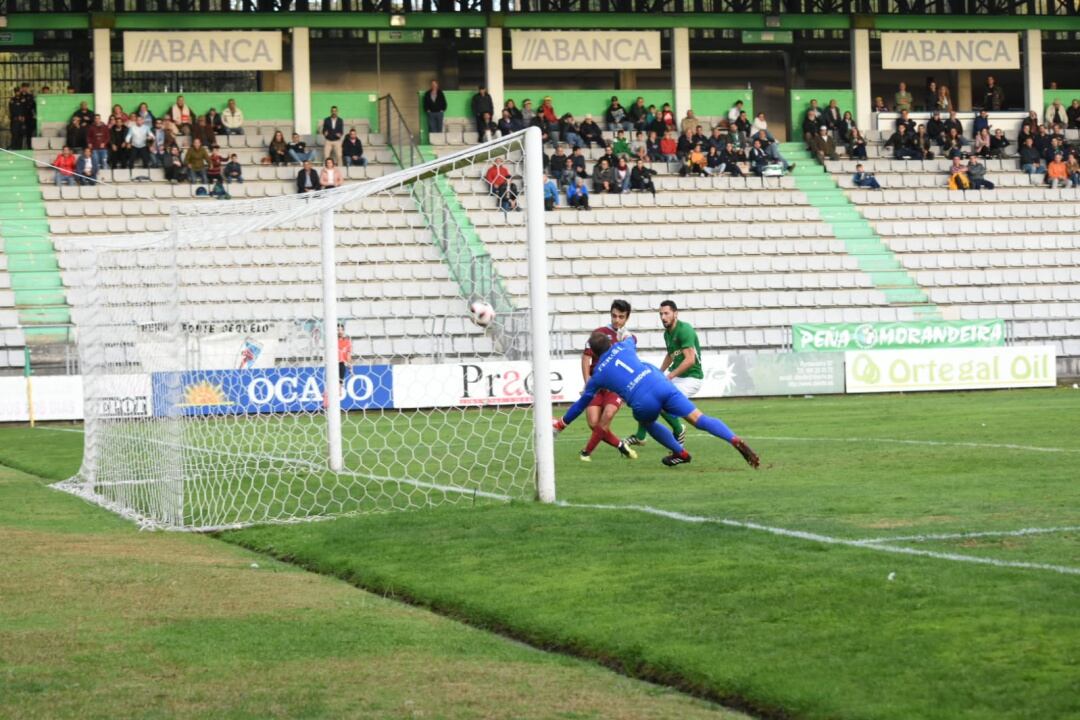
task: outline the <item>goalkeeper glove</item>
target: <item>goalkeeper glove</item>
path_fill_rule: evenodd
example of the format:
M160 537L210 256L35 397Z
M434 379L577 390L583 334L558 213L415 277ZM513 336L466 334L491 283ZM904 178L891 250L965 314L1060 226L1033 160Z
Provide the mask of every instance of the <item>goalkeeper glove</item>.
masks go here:
M556 437L566 426L566 423L561 419L555 419L552 424L553 429L553 433Z

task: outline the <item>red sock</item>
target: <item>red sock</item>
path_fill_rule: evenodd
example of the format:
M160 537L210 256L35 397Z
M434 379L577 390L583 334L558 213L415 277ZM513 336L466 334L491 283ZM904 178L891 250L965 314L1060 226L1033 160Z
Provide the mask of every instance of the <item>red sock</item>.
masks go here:
M604 440L605 431L598 427L593 429L592 433L587 444L584 449L584 453L588 455L592 453L598 445L603 438Z
M603 438L605 442L614 447L618 447L622 442L620 438L612 432L608 430Z
M684 448L680 456L681 458L686 459L690 458L690 455L686 449Z

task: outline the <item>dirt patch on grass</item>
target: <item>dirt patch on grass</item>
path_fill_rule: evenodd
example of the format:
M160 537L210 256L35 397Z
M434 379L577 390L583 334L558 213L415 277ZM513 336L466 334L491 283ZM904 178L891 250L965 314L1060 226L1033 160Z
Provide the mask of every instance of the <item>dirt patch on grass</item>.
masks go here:
M891 519L885 518L859 525L868 529L892 529L912 527L918 525L926 524L958 522L961 519L952 515L932 515L913 518L895 518Z

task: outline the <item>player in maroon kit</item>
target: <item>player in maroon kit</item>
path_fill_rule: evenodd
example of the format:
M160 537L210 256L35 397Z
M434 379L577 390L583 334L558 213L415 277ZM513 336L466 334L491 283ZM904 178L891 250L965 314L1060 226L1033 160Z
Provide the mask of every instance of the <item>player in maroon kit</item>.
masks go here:
M587 421L592 433L586 446L580 453L580 459L585 462L591 461L591 454L599 443L603 441L617 448L624 457L631 459L637 459L637 453L610 430L611 421L622 405L623 399L615 393L607 390L599 390L585 411ZM611 323L595 330L608 336L614 345L629 336L623 329L631 313L631 306L626 300L617 299L612 302L610 310ZM592 351L587 346L581 360L583 378L587 383L591 375L594 358Z

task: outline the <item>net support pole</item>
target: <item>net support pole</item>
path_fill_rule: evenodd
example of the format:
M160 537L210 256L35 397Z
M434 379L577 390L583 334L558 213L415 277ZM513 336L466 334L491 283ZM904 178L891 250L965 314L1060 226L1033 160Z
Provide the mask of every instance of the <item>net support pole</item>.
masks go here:
M542 181L543 167L542 138L540 128L532 127L525 132L524 184L528 255L530 307L530 322L533 368L534 434L536 458L536 474L537 496L540 502L553 503L555 498L550 368L550 346L548 309L545 224Z
M333 209L328 209L322 212L321 223L321 249L323 292L323 326L325 390L327 399L326 408L328 451L328 465L331 471L340 472L343 468L340 399L338 374L337 337L338 315L337 310L334 213Z

